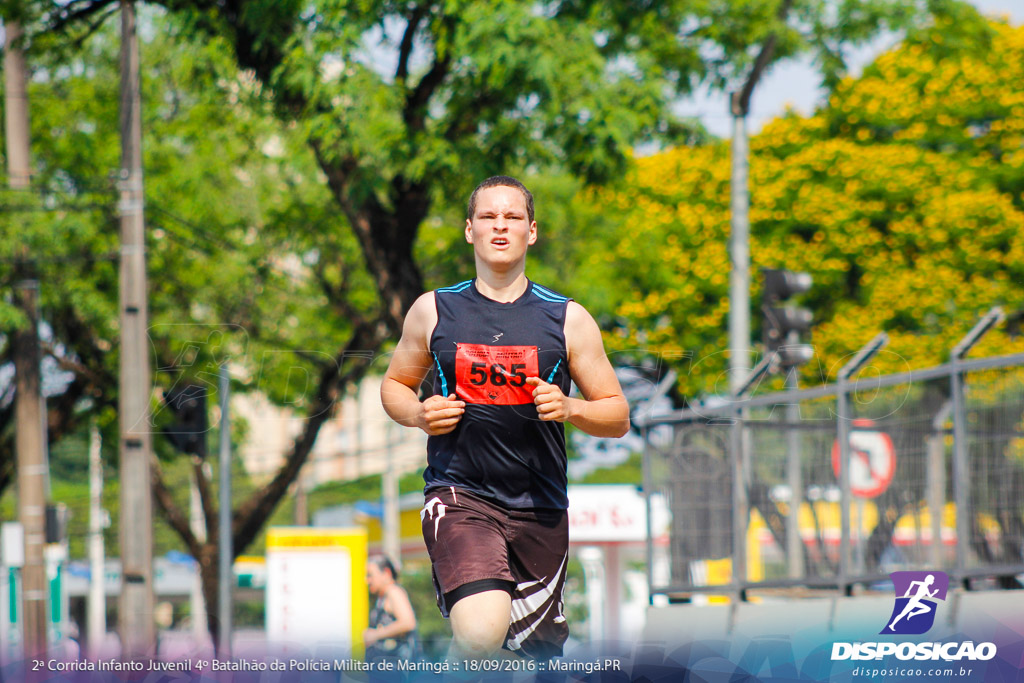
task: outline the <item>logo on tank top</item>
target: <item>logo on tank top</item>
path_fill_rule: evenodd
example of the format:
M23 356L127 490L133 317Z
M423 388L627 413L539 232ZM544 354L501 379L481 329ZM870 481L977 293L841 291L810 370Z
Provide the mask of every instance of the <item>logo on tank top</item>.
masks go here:
M484 344L470 344L458 343L455 357L456 395L468 403L503 405L520 405L533 403L533 388L526 383L527 377L538 377L538 348L534 346L492 346Z

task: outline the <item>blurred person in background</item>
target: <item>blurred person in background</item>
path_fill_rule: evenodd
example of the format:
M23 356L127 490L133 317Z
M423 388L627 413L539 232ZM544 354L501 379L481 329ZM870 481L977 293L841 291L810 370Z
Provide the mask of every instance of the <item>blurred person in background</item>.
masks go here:
M406 591L398 582L398 572L389 558L378 554L368 560L366 578L369 591L377 598L369 616L369 627L362 633L366 651L365 658L367 662L378 662L387 658L411 660L417 659L420 654L419 640L416 630L417 623L414 611Z

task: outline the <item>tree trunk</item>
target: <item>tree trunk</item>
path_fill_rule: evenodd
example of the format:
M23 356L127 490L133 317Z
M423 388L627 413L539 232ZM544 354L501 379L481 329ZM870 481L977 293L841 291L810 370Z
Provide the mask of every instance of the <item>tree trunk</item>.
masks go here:
M218 550L217 544L208 542L203 545L201 556L198 563L199 567L203 597L206 607L206 625L214 646L214 652L220 652L220 645L219 612L217 608L219 601L219 593Z
M233 560L252 543L284 496L311 452L320 428L330 417L337 399L345 388L360 381L370 366L370 362L388 334L388 326L383 320L375 324L359 327L344 348L338 352L334 363L324 368L302 432L296 438L282 466L271 482L256 491L234 510L232 517ZM207 541L201 544L192 532L188 518L174 500L163 479L159 463L155 457L151 460L151 484L155 501L173 530L182 538L192 555L199 563L203 594L207 604L207 625L214 643L218 641L218 620L217 611L219 584L217 551L219 534L217 507L212 499L210 483L201 466L194 468L205 514Z

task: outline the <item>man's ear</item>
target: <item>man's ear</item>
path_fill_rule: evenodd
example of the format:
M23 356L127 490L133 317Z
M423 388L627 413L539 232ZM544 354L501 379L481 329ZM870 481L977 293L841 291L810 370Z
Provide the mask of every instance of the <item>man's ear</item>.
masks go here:
M466 223L465 232L464 230L466 242L473 245L472 230L472 224L470 219L466 219Z
M536 221L531 221L530 229L528 241L528 245L531 246L536 243L538 235L538 230Z

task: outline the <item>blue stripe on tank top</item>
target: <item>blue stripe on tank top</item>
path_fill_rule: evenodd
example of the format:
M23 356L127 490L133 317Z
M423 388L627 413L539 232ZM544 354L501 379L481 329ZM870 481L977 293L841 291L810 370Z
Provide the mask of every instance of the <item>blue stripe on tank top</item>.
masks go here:
M557 371L561 363L561 359L559 359L554 367L551 372L547 380L547 383L553 383L554 378Z
M563 303L568 300L565 298L556 298L546 295L535 289L534 292L535 295L545 301L555 303Z
M551 291L535 283L534 284L534 291L540 294L542 293L554 298L555 300L560 301L567 301L568 298Z
M448 287L441 288L437 291L448 293L457 293L462 291L472 284L472 280L468 280Z
M442 396L446 397L448 396L447 383L438 357L436 353L433 354L437 368L437 371L441 380L441 388Z

